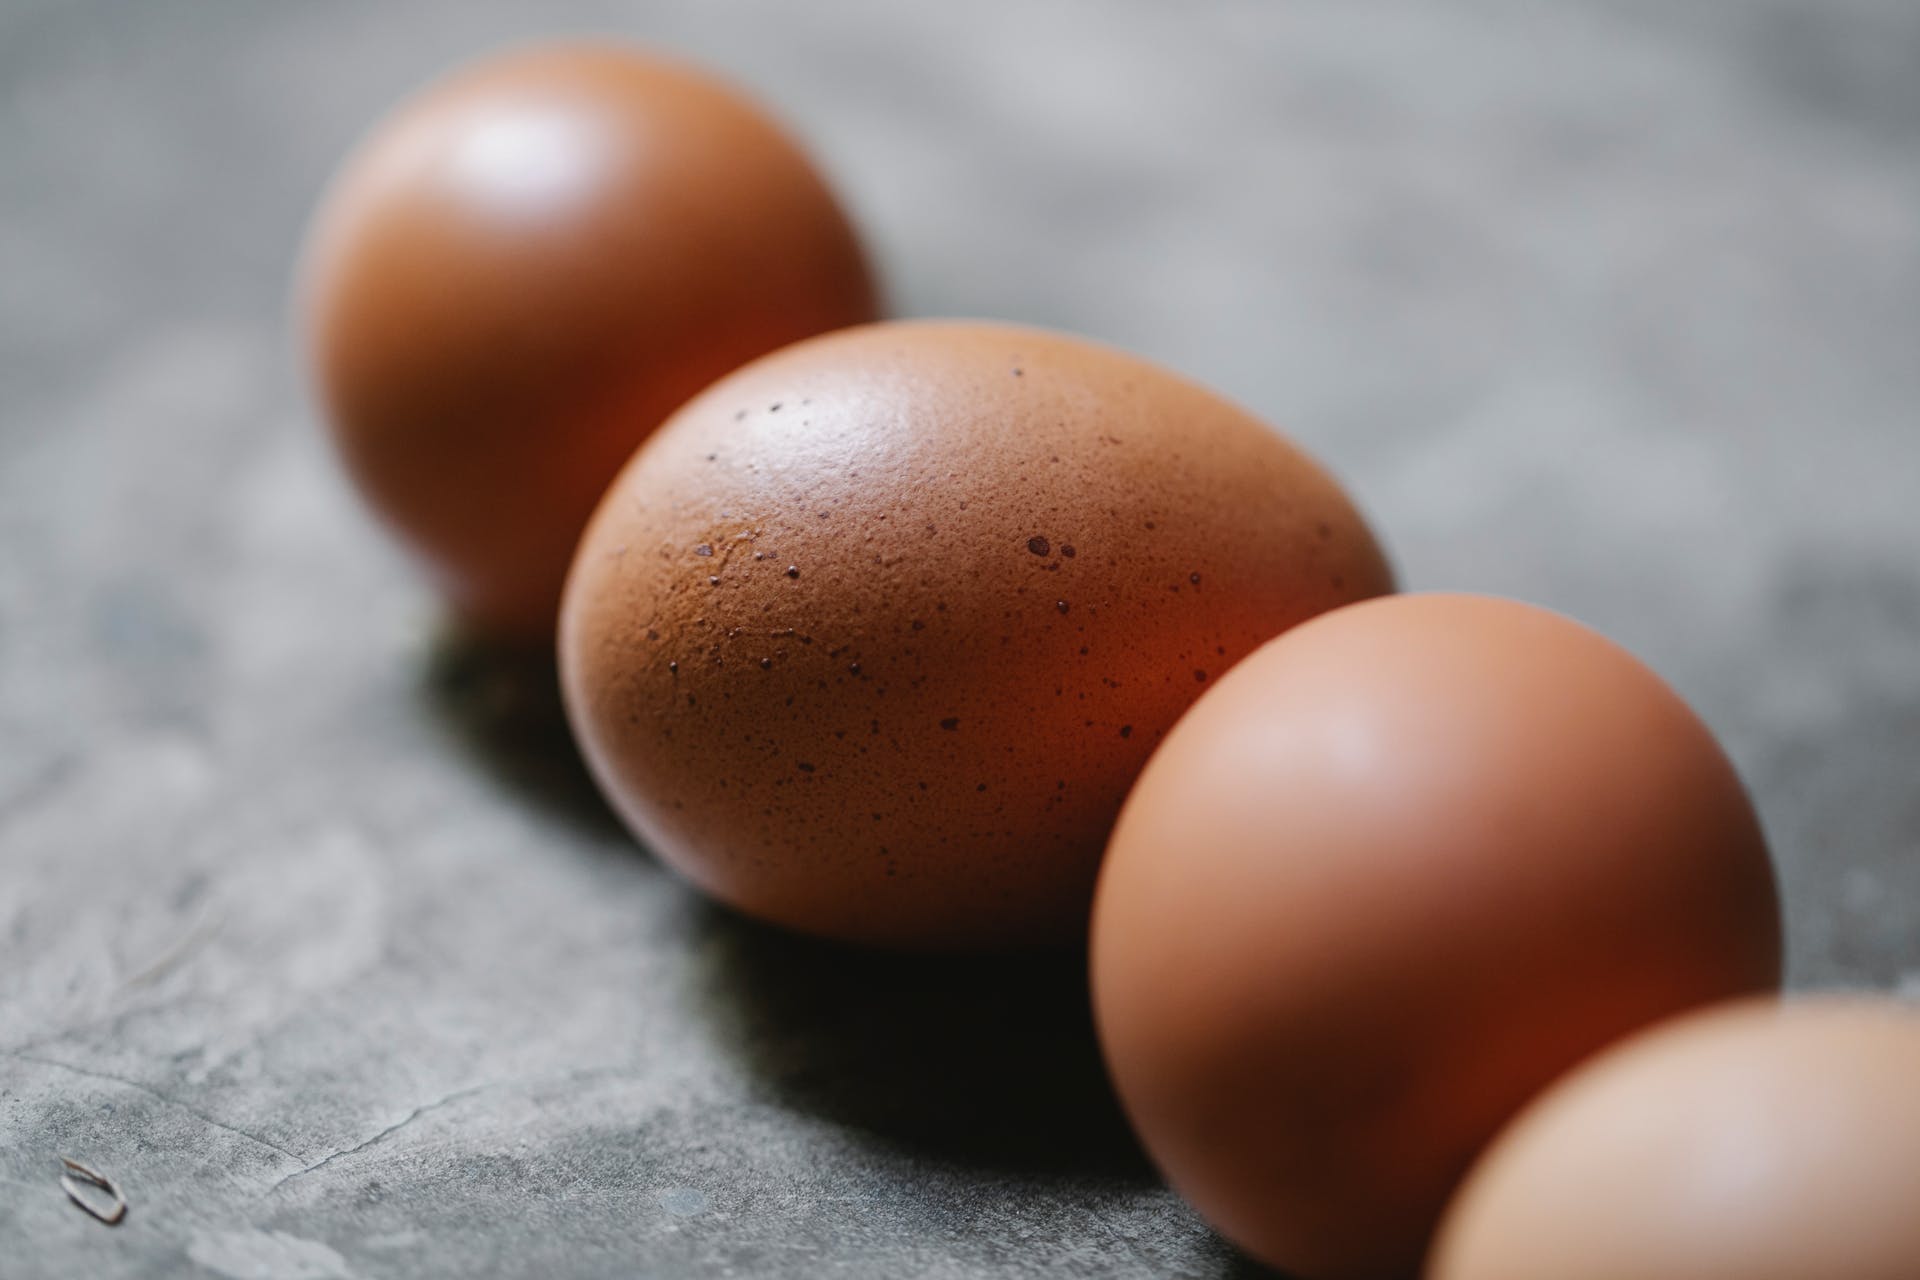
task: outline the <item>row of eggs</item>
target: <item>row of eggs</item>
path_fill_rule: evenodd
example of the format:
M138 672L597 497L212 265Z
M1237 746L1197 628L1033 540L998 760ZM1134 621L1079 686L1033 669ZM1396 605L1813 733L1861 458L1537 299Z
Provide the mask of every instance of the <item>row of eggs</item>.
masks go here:
M1302 451L1234 405L1146 361L1070 336L993 323L878 323L877 288L851 224L801 148L760 110L706 73L626 48L571 44L506 54L454 75L407 104L364 143L335 183L311 235L302 283L316 378L348 470L466 618L501 636L557 645L569 719L605 795L644 844L710 894L764 920L856 944L942 950L1045 946L1091 938L1092 1003L1112 1078L1143 1143L1172 1183L1233 1241L1306 1280L1433 1274L1438 1280L1913 1279L1920 1267L1920 1018L1887 1003L1767 1003L1781 976L1779 904L1762 834L1734 769L1694 713L1633 656L1571 620L1511 600L1400 594L1369 527L1337 483Z

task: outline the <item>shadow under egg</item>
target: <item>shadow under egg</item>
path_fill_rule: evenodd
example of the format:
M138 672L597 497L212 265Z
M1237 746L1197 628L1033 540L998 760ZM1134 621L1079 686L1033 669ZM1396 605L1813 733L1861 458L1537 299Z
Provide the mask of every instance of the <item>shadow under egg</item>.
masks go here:
M626 839L624 827L600 794L573 739L562 704L556 659L549 646L508 645L448 620L435 635L417 681L418 700L436 724L465 756L516 796L572 824L595 840Z
M1078 948L995 956L929 956L863 949L806 938L756 922L713 904L700 904L693 926L701 1001L721 1043L743 1061L757 1083L778 1103L927 1150L942 1158L1012 1173L1066 1173L1153 1185L1159 1181L1131 1133L1107 1080L1092 1026L1084 952Z

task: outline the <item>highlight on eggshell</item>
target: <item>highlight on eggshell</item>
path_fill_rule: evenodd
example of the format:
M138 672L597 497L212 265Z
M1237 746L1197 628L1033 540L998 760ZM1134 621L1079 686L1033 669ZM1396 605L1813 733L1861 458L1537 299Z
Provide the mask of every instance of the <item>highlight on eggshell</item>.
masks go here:
M1920 1011L1895 1000L1854 995L1822 995L1781 1002L1743 1001L1670 1021L1610 1049L1558 1083L1520 1116L1480 1161L1446 1216L1427 1275L1433 1280L1810 1280L1899 1280L1920 1275Z
M579 546L563 605L559 655L569 719L602 790L642 842L707 892L751 915L822 936L918 950L1053 944L1083 938L1095 868L1125 793L1153 747L1186 707L1255 646L1325 610L1391 590L1391 572L1365 522L1335 481L1300 449L1238 407L1147 361L1080 338L999 323L913 322L862 326L797 344L738 370L701 393L646 443L608 491Z
M527 47L482 60L432 85L378 125L335 175L309 234L300 279L302 317L315 379L339 454L368 502L425 565L460 615L496 634L550 644L561 585L578 535L608 482L644 437L691 394L741 363L802 337L875 318L875 284L853 228L812 162L781 126L732 87L703 71L632 47L581 43Z
M1760 827L1738 776L1706 727L1656 674L1599 633L1544 609L1489 597L1412 593L1325 612L1262 647L1213 684L1167 736L1128 797L1099 876L1090 945L1098 1035L1119 1096L1145 1147L1169 1180L1227 1238L1298 1280L1402 1280L1417 1269L1447 1198L1483 1146L1519 1108L1563 1071L1625 1034L1690 1007L1778 988L1782 933L1774 878Z

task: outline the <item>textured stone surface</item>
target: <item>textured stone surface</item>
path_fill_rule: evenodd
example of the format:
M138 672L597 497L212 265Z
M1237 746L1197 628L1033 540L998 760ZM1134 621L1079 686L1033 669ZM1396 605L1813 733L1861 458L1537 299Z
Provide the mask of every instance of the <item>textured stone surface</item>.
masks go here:
M872 232L901 312L995 315L1078 329L1169 361L1286 425L1348 478L1416 586L1492 589L1558 606L1621 637L1672 678L1722 734L1753 787L1784 870L1796 983L1920 987L1920 12L1904 0L1340 4L893 3L233 4L12 0L0 4L0 1273L109 1277L744 1276L1234 1276L1246 1268L1152 1180L1103 1093L1076 965L940 964L848 955L778 937L705 907L620 836L584 781L553 712L549 677L436 641L432 607L337 478L301 393L282 319L301 218L341 149L395 96L454 59L543 29L618 31L686 50L742 77L807 132ZM134 1211L111 1231L67 1206L54 1181L65 1153L119 1178Z

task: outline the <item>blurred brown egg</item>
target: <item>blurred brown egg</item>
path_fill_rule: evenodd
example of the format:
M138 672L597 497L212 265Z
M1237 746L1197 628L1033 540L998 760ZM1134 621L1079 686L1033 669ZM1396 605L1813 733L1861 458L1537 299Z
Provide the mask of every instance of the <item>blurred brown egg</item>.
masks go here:
M1529 1097L1585 1055L1656 1018L1720 998L1775 988L1781 966L1775 885L1760 828L1736 774L1705 727L1667 686L1628 653L1587 628L1542 609L1486 597L1410 594L1339 609L1292 631L1235 667L1173 730L1127 800L1100 876L1091 941L1096 1021L1117 1090L1146 1147L1174 1186L1226 1235L1258 1258L1307 1280L1402 1280L1416 1269L1447 1196L1482 1146Z
M694 69L626 48L580 45L537 48L492 58L432 86L377 128L336 176L310 236L301 283L312 359L339 449L364 495L430 568L457 609L487 629L550 642L560 588L577 537L601 492L638 443L685 398L738 364L796 339L873 318L876 304L867 266L849 223L806 156L779 127L731 88Z
M580 545L562 612L560 659L571 722L603 789L640 838L705 890L747 912L806 932L909 948L965 948L1082 938L1096 863L1127 788L1164 730L1214 679L1261 642L1323 610L1390 589L1390 574L1366 525L1334 481L1299 450L1240 409L1143 360L1072 337L995 324L903 323L862 327L802 343L741 369L699 395L645 445L609 491Z
M1519 1118L1476 1168L1446 1218L1429 1273L1433 1280L1905 1280L1920 1276L1920 1010L1883 999L1824 997L1794 1003L1746 1002L1673 1021L1609 1051L1553 1088Z

